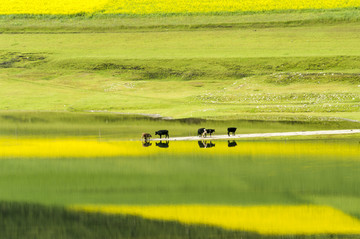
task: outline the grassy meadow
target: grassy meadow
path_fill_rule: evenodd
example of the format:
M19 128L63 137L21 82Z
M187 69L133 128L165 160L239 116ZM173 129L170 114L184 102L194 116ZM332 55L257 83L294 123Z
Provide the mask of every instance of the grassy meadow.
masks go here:
M47 63L34 69L25 70L13 69L1 73L3 79L0 91L5 98L0 99L3 110L15 110L70 111L74 112L85 111L107 111L111 112L160 114L164 116L179 118L195 117L208 118L215 117L222 118L263 119L282 119L290 118L294 120L315 117L359 119L359 97L358 76L352 68L358 61L358 57L312 57L314 68L318 65L327 65L331 69L336 65L344 63L350 72L346 73L339 72L335 73L298 73L299 66L304 68L313 67L306 60L310 58L290 59L290 64L283 58L270 59L266 58L245 60L241 59L223 60L220 64L215 60L211 59L205 60L172 60L169 67L166 60L155 60L156 66L151 66L155 61L139 60L106 60L106 63L92 60L73 60ZM269 75L256 75L258 63L267 64ZM281 71L277 73L270 73L275 68L297 68L295 72L285 73ZM237 68L244 69L244 73L238 75ZM62 75L58 75L56 68L62 69ZM220 70L213 70L212 66ZM278 61L275 65L273 60ZM228 68L234 69L229 72Z
M1 93L0 106L2 110L53 111L108 111L113 112L159 114L166 117L183 118L194 117L205 118L279 120L305 120L311 118L343 118L359 120L359 53L359 20L357 8L329 10L279 11L272 12L192 15L100 15L90 16L12 15L0 16L0 43Z
M237 133L256 133L360 128L360 6L358 1L251 1L205 1L171 0L154 2L147 0L128 1L36 0L11 0L0 7L0 238L265 238L342 239L360 238L359 135L263 138L222 141L203 140L188 142L151 141L148 145L140 142L141 133L169 128L171 137L195 135L199 127L216 128L216 134L227 134L227 127L238 127Z

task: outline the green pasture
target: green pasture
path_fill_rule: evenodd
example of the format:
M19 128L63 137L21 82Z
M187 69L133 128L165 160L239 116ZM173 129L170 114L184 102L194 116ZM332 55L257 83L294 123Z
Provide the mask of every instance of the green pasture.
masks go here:
M39 15L0 16L0 80L0 110L53 111L69 111L73 112L98 111L156 114L168 117L181 118L194 117L212 119L291 120L334 119L344 118L354 120L360 120L360 84L359 71L360 65L359 24L358 9L317 10L201 15L197 14L160 16L94 15L55 16Z
M121 59L185 59L212 58L286 57L333 56L359 56L360 48L358 42L360 25L356 23L344 23L325 25L316 25L292 27L259 28L239 29L208 29L196 31L146 31L130 32L80 33L48 34L44 33L34 34L2 34L0 38L0 48L10 52L37 53L48 53L53 60L67 60L87 58L96 58L103 61L110 58Z
M3 66L0 72L0 92L2 96L0 104L2 110L52 111L98 111L157 114L178 118L194 117L227 119L232 118L243 119L300 120L323 117L328 120L330 118L344 118L359 120L359 76L357 72L360 59L356 56L334 56L230 58L182 59L124 59L87 57L60 59L57 54L37 53L38 54L14 52L2 52ZM55 35L47 35L48 37L59 38Z

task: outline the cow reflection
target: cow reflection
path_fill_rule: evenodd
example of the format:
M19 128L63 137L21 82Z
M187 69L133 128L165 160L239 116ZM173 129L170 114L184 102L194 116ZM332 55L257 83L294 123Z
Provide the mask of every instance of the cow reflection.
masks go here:
M215 144L210 141L209 142L207 141L198 141L198 144L200 148L208 148L215 147Z
M143 143L142 141L142 146L144 147L148 147L152 145L152 143L148 141L144 141Z
M169 141L165 141L165 142L160 141L159 143L157 142L156 141L156 146L160 147L161 148L169 148Z
M228 143L228 147L233 147L237 146L237 144L235 140L231 141L229 139Z

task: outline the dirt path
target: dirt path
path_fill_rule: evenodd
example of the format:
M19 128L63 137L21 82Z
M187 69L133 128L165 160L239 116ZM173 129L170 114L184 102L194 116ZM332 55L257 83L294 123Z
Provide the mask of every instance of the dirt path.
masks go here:
M348 134L355 134L359 133L360 135L360 129L350 129L348 130L335 130L315 131L311 131L289 132L269 133L265 133L243 134L239 134L235 136L221 135L214 135L211 137L202 138L197 136L179 137L171 137L168 139L164 139L162 140L175 141L187 141L210 140L214 140L235 139L246 138L265 137L269 137L290 136L301 136L322 135L327 135ZM161 139L154 138L152 141L156 141Z

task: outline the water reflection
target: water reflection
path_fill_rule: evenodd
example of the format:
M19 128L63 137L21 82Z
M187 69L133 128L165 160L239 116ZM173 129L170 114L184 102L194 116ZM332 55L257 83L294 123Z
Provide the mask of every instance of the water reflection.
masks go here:
M228 141L228 147L233 147L237 146L237 144L235 140L230 141L229 139Z
M162 148L169 148L169 141L164 141L166 142L159 141L161 142L156 142L156 146Z
M152 143L148 141L143 141L142 144L143 147L148 147L152 145Z
M200 148L210 148L215 147L215 144L210 141L209 142L205 140L201 140L203 141L198 141L198 144Z

